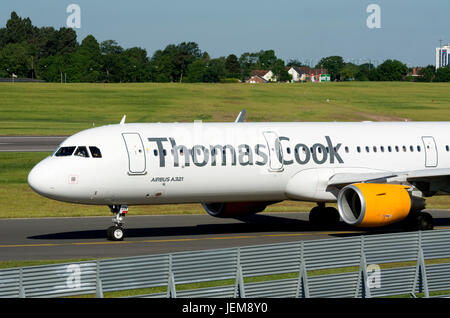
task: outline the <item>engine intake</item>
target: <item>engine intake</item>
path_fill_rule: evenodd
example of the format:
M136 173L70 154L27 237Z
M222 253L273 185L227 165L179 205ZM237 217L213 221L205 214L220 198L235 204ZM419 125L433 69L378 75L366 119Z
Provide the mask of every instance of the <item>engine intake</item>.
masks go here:
M239 217L254 214L262 211L270 204L275 202L228 202L226 203L202 203L203 207L208 214L215 217L228 218Z
M359 183L349 185L345 187L339 192L338 199L338 209L341 217L347 224L364 227L374 227L386 225L404 220L410 212L424 209L425 205L425 201L421 198L415 197L408 191L410 187L396 184L381 184Z

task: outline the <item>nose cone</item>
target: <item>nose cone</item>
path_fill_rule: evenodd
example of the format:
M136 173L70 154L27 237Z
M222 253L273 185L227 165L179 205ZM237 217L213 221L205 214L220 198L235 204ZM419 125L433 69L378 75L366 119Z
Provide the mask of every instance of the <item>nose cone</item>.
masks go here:
M47 197L51 197L52 191L53 193L54 188L52 184L52 172L49 168L48 161L50 159L45 159L39 163L32 169L28 175L28 184L33 190L39 194Z

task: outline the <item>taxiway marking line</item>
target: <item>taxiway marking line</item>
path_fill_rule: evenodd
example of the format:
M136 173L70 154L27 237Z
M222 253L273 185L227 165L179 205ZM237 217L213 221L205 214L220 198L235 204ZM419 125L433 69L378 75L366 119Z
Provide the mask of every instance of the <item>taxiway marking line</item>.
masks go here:
M147 240L125 241L114 242L110 241L96 242L88 242L66 243L54 243L20 244L16 244L0 245L0 248L29 247L46 247L69 246L76 246L97 245L120 244L154 243L182 242L196 241L209 240L221 240L244 239L251 239L265 237L296 237L300 236L321 235L340 234L355 233L361 233L359 232L350 232L344 231L342 232L325 232L303 233L281 234L248 235L243 236L215 237L197 238L175 239Z
M127 244L150 243L159 243L182 242L198 241L209 240L221 240L244 239L251 239L265 237L297 237L301 236L322 235L351 234L357 234L362 232L360 231L339 231L331 232L329 231L327 232L299 233L273 234L254 235L234 236L229 236L198 238L172 239L164 239L127 241L111 242L113 241L91 242L65 243L48 243L26 244L16 244L0 245L0 248L34 247L47 247L70 246L102 245L119 244ZM435 229L450 229L450 226L441 226L439 227L435 227Z

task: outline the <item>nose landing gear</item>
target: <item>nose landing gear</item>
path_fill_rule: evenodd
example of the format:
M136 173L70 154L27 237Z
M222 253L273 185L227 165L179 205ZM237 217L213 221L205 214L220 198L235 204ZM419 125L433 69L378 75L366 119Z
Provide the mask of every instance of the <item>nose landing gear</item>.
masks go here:
M114 225L108 228L107 231L107 236L108 240L115 241L122 241L124 237L123 220L125 216L128 212L128 206L126 205L111 205L110 208L111 212L115 214L115 218L114 216L112 220L114 224Z

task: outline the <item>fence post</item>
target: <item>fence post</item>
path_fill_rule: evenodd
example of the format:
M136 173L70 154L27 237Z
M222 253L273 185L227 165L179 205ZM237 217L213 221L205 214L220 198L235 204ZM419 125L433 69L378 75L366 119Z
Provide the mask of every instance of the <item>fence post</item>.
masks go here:
M310 298L309 290L307 273L305 260L304 259L304 242L302 241L301 240L300 261L299 276L296 294L296 298L300 298L300 291L301 289L303 299L304 298Z
M237 262L236 277L235 281L234 298L245 298L245 289L243 276L242 269L240 261L240 247L238 247L237 250Z
M368 284L367 265L365 253L364 239L364 235L360 236L361 247L360 258L360 264L357 284L355 292L355 298L359 297L358 296L358 293L361 287L361 294L362 298L371 298L370 288L369 288Z
M425 296L425 298L429 298L429 292L428 287L426 270L425 263L422 246L422 231L419 231L418 246L418 253L416 267L415 276L411 296L415 297L415 293L418 284L419 289L418 293L423 292Z
M97 260L96 265L96 298L101 298L105 297L103 295L102 283L100 275L100 262L101 261Z
M176 298L176 292L175 279L172 270L172 254L169 254L169 274L167 288L167 298Z
M24 268L20 267L19 274L19 298L26 298L25 289L23 282L23 269Z

